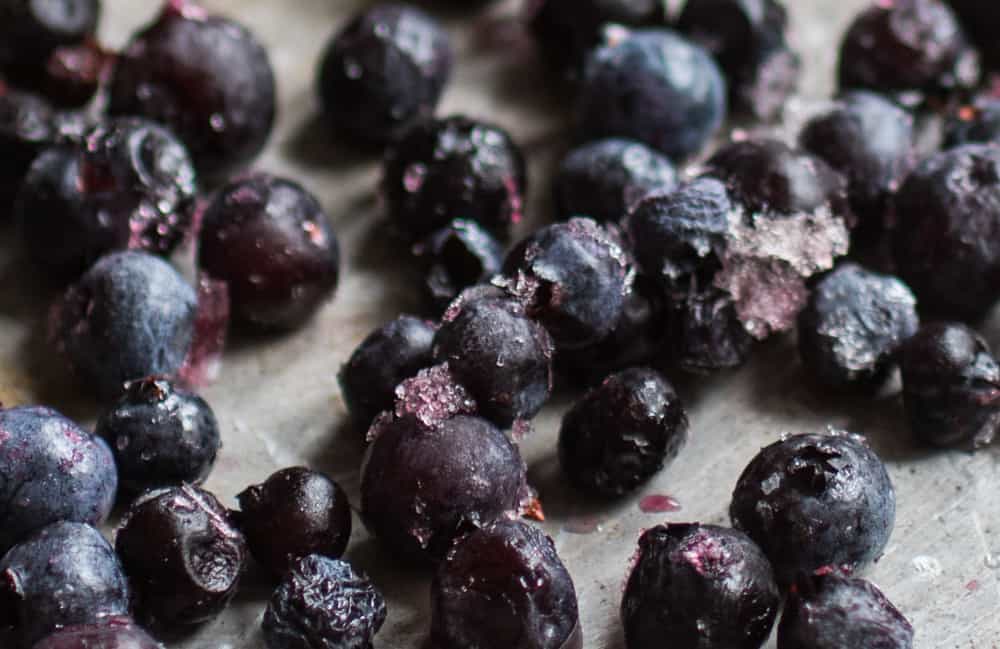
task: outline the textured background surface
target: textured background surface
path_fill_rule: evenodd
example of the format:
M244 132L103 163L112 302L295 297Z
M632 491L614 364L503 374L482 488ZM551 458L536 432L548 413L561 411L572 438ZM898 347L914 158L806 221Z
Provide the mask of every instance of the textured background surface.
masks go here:
M675 377L690 409L692 438L680 458L640 494L616 504L591 503L562 486L553 448L560 415L572 395L563 395L535 421L536 433L524 442L524 453L549 517L545 524L576 581L588 649L620 649L623 645L617 611L625 570L640 530L665 520L727 523L728 496L739 473L759 447L776 439L781 432L816 431L832 424L866 434L887 461L898 492L898 521L885 557L868 573L915 624L918 649L996 647L1000 633L1000 474L997 449L970 454L924 452L908 442L896 389L877 400L831 398L808 384L790 340L778 340L761 347L750 365L738 372L699 381ZM315 62L331 33L365 2L351 0L205 0L209 7L245 21L269 47L280 85L281 113L271 144L257 166L299 179L323 199L346 252L343 280L336 297L307 329L287 338L233 341L219 381L204 392L222 422L225 447L207 487L232 506L236 492L282 467L302 462L333 473L356 501L361 447L349 430L334 374L367 332L386 319L420 306L417 280L382 241L379 208L373 191L378 177L377 157L337 144L316 122L312 85ZM549 91L531 51L504 18L515 16L519 1L495 3L484 15L439 11L449 23L458 51L458 68L443 102L442 113L461 111L495 121L511 130L530 158L532 185L528 227L547 219L548 172L569 141L564 98ZM11 244L9 227L0 225L0 401L9 404L44 401L88 422L94 417L93 405L76 401L57 370L46 364L38 333L50 292L25 273ZM802 97L790 102L788 132L829 94L839 34L864 0L789 0L795 42L806 60ZM356 520L356 533L347 557L372 575L389 597L390 616L376 646L397 649L421 646L427 630L427 574L390 563ZM186 649L262 649L258 628L266 591L251 574L236 604L217 621L174 647ZM155 1L105 0L104 36L117 46L157 11ZM636 506L642 494L671 494L683 507L673 514L644 515ZM995 320L985 331L994 348L1000 347L1000 327Z

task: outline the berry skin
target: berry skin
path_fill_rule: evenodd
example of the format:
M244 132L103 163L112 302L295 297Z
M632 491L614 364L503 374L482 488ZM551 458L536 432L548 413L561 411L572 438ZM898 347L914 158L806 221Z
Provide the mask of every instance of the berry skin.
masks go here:
M419 9L402 4L386 3L373 6L355 17L330 43L320 62L318 89L326 117L332 126L353 137L378 142L391 141L415 121L432 116L451 73L453 54L448 35L436 21Z
M878 559L890 538L895 519L895 493L884 464L860 436L839 432L824 435L806 434L787 437L763 449L748 465L737 482L730 508L730 516L735 527L745 532L757 543L772 562L777 580L784 587L791 585L798 576L826 567L861 568Z
M114 454L123 491L134 494L157 488L187 484L199 484L205 480L212 468L221 445L218 423L210 406L198 395L179 388L165 378L149 377L128 384L119 400L97 421L96 434L104 439Z
M21 92L0 84L0 145L5 153L0 163L0 221L5 220L23 179L32 163L39 153L54 142L56 138L54 113L52 107L43 98L25 92Z
M724 647L738 649L759 649L770 635L780 603L779 593L770 564L759 548L744 534L736 530L708 525L692 524L657 525L640 536L638 553L625 588L621 606L621 614L628 649L655 649L663 647L667 637L670 647L678 649L701 649L709 647Z
M951 112L945 119L943 148L947 149L969 144L979 143L988 144L1000 144L1000 99L987 96L983 96L976 99L972 104L959 107Z
M40 66L54 50L62 46L79 44L95 34L101 12L101 0L59 0L48 2L17 0L3 0L0 4L0 69L7 77L28 78L40 74Z
M208 275L228 283L234 318L257 328L287 330L301 327L335 291L339 280L340 251L338 241L318 200L300 185L290 180L260 173L231 182L222 188L205 210L199 244L199 261Z
M621 137L634 139L662 152L677 162L700 151L721 126L726 116L726 84L715 62L701 47L668 30L649 29L632 31L613 29L607 33L604 45L592 51L587 60L576 105L577 128L580 139L584 141L608 137Z
M267 607L262 624L264 636L268 649L370 649L374 637L384 623L387 613L383 596L367 577L358 573L346 562L317 555L311 555L296 562L275 591Z
M554 542L535 526L519 521L499 520L458 540L438 568L431 586L431 640L438 649L579 649L582 645L576 594L572 579L556 552Z
M159 643L128 617L114 617L96 624L72 626L57 631L36 644L32 649L165 649Z
M414 246L413 252L426 267L425 282L429 296L436 307L443 309L457 297L462 291L475 285L487 283L501 271L504 256L501 244L488 232L475 222L462 219L457 219Z
M658 372L643 368L632 368L610 376L601 384L588 392L564 417L559 437L559 458L563 470L576 486L607 496L622 496L636 489L662 469L666 463L674 459L686 441L688 426L686 413L672 386Z
M904 406L910 429L919 440L938 447L980 447L992 442L1000 428L1000 366L983 339L972 330L960 323L932 323L926 325L903 346L901 356Z
M339 484L322 474L299 466L279 471L269 477L263 484L251 486L237 496L240 505L239 526L246 537L251 554L276 577L286 573L298 559L315 553L336 559L342 555L349 541L352 525L351 511L347 496Z

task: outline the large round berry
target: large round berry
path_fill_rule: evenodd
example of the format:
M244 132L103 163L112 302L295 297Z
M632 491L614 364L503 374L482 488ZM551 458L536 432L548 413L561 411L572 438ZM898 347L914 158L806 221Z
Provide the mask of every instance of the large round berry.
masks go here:
M55 632L34 645L33 649L163 649L165 648L128 617L118 616L94 624L71 626Z

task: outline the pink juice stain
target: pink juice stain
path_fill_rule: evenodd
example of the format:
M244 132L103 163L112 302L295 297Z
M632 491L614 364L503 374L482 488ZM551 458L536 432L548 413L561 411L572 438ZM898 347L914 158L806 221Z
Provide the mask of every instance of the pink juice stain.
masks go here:
M667 513L680 511L682 508L681 504L674 498L668 495L652 494L642 498L639 503L639 509L645 513Z

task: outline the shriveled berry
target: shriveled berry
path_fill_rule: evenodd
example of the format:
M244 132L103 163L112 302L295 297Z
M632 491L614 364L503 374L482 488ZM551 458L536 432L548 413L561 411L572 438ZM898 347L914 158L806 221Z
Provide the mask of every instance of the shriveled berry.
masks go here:
M456 219L414 246L413 252L425 266L425 285L432 301L438 308L444 308L464 290L478 284L487 283L502 270L504 248L491 234L474 221Z
M7 76L28 77L37 73L51 53L60 46L79 44L95 34L101 12L101 0L54 0L45 2L24 0L3 0L0 4L0 69Z
M71 626L53 633L34 645L33 649L163 649L163 645L160 644L128 617L119 616L94 624Z
M958 107L947 116L944 126L943 148L951 148L972 143L1000 144L1000 98L996 98L986 95L978 98L971 104Z

